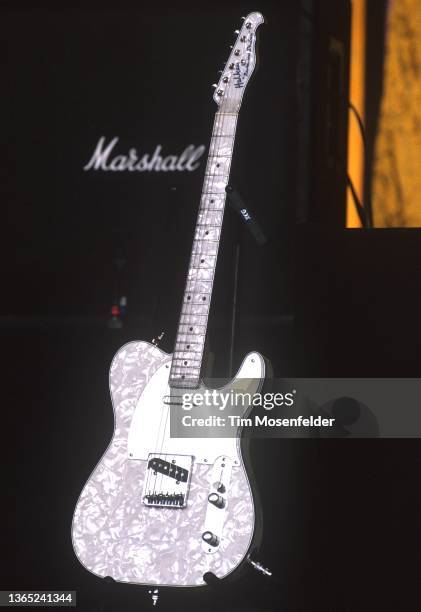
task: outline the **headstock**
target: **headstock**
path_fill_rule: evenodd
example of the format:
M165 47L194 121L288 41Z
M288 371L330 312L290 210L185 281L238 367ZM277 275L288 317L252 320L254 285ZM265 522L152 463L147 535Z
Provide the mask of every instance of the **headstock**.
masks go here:
M257 12L252 12L244 20L241 28L238 32L237 38L225 67L218 82L215 86L214 99L224 112L238 112L244 91L256 65L256 31L259 25L264 22L263 16Z

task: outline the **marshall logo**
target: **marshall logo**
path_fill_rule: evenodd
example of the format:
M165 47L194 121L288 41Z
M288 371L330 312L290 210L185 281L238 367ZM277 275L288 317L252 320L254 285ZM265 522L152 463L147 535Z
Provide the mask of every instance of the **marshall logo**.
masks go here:
M153 154L144 154L141 156L135 148L130 148L127 155L113 155L113 150L118 142L119 138L115 137L107 145L105 136L102 136L97 143L95 150L90 160L83 168L85 171L92 170L97 170L117 172L127 171L132 172L143 172L160 171L165 172L180 171L187 171L191 172L197 169L200 164L199 160L205 151L205 146L201 145L197 147L191 144L178 156L176 155L161 156L162 146L157 145Z

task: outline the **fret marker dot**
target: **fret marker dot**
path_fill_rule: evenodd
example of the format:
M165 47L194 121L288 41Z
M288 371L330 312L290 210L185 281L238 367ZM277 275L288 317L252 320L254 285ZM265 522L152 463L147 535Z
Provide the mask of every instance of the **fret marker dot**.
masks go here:
M208 235L209 233L209 231L206 231L205 234Z
M188 295L187 300L190 300L191 298L191 296L189 296Z
M203 259L201 259L201 263L204 263L205 260Z
M193 327L190 327L189 330L192 331L193 331Z
M190 347L190 345L187 345L186 348L189 349Z
M187 365L188 362L186 361L184 361L184 365Z
M203 297L202 300L205 301L206 301L206 297Z

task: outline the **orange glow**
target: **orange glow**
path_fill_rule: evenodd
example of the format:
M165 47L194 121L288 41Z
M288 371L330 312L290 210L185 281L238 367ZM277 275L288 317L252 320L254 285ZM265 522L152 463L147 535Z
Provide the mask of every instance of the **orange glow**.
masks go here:
M358 112L363 123L365 111L365 54L366 32L366 0L352 0L351 43L350 72L350 100ZM349 114L348 149L348 174L352 181L360 201L363 205L364 196L364 149L362 136L355 114L350 109ZM351 228L362 227L359 218L349 187L347 197L346 225Z

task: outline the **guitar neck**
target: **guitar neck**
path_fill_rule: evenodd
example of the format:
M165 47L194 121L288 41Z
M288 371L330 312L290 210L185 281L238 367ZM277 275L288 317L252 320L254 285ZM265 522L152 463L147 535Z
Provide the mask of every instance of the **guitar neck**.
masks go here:
M248 15L243 24L224 70L216 87L213 98L218 106L215 118L196 226L192 250L169 379L170 387L195 389L199 386L204 347L213 287L213 282L221 233L226 197L225 189L228 183L238 116L245 88L253 72L256 62L255 44L257 27L264 21L261 13L255 12Z
M207 163L186 283L177 333L169 381L172 387L197 388L199 384L214 278L223 220L226 197L225 189L228 183L234 143L238 112L227 112L221 107L216 113Z

